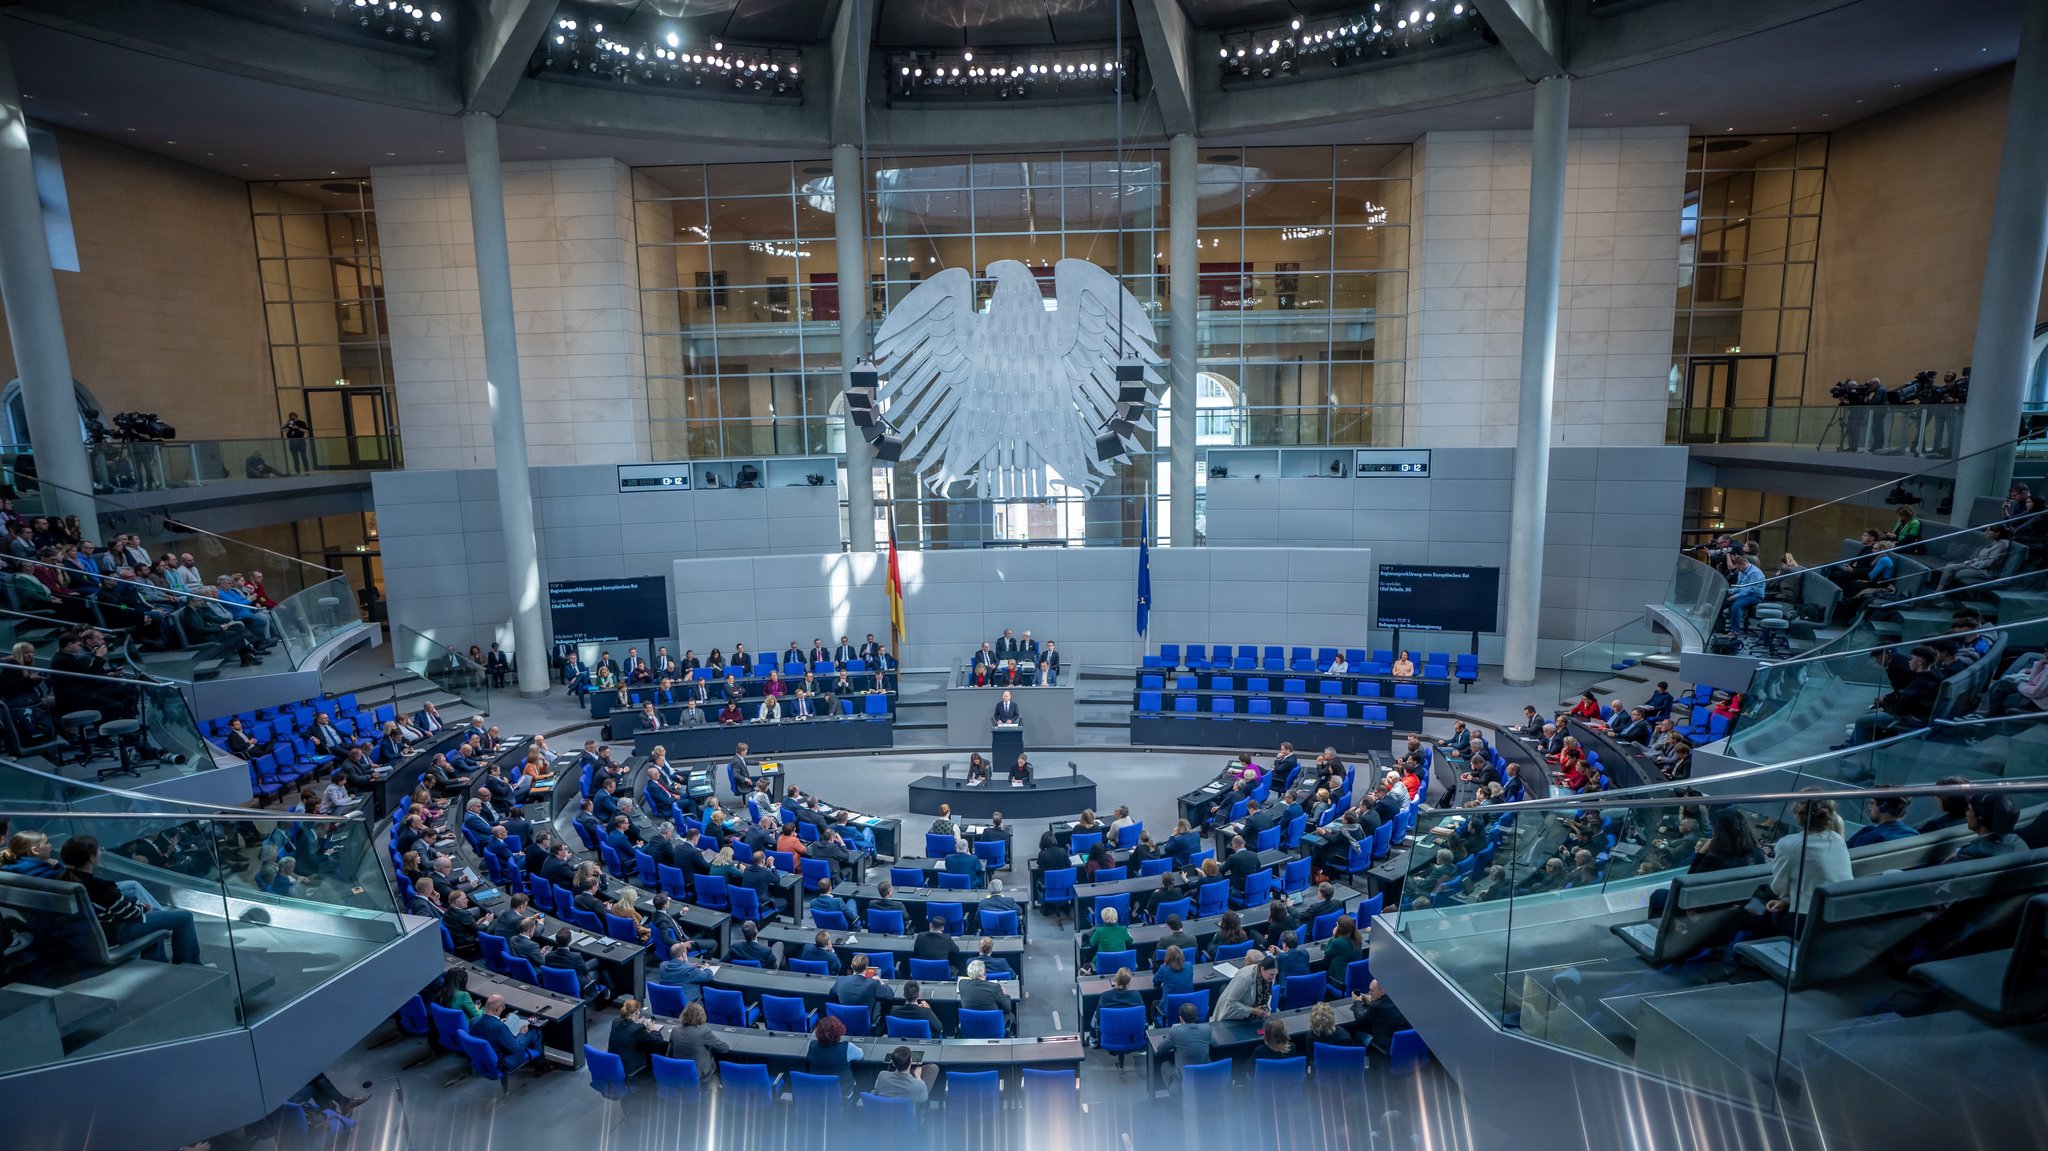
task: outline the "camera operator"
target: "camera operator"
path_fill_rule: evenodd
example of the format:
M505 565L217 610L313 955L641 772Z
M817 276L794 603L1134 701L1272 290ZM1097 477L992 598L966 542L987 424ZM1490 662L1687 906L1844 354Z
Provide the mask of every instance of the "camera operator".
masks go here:
M1840 380L1831 387L1829 394L1838 404L1837 422L1840 429L1836 451L1861 450L1867 435L1865 428L1867 421L1865 414L1856 410L1864 403L1865 387L1853 378Z

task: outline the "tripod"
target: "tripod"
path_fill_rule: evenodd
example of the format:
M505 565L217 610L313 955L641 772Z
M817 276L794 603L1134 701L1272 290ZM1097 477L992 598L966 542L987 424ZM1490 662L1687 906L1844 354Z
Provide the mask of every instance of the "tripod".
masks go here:
M1848 443L1851 433L1851 425L1846 417L1847 405L1842 405L1834 409L1818 438L1815 447L1819 449L1825 448L1828 439L1839 427L1840 437L1836 451L1848 451Z

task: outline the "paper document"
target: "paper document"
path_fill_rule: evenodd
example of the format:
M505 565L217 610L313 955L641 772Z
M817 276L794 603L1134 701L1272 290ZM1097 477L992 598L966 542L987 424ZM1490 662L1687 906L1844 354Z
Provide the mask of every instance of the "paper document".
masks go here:
M1234 976L1239 970L1235 964L1226 961L1213 964L1213 971L1227 979Z

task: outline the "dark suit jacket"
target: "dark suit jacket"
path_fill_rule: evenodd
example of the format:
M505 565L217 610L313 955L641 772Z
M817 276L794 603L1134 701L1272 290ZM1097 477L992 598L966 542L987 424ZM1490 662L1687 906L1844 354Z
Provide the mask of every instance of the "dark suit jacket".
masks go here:
M1013 702L1005 703L999 700L993 711L993 718L996 723L1012 723L1019 722L1021 717L1018 706Z
M985 980L963 978L957 981L960 1009L965 1010L994 1010L1003 1012L1007 1021L1014 1020L1012 1003L998 985Z
M500 1018L487 1013L469 1024L470 1033L487 1042L497 1051L500 1061L524 1059L527 1049L521 1037L513 1034L509 1026Z

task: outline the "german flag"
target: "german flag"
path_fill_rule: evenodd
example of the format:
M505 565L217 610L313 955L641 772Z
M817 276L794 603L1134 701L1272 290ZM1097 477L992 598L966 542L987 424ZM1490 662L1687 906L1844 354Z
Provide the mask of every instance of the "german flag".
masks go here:
M886 592L889 603L890 628L892 640L891 649L899 663L903 660L901 648L905 630L903 597L897 541L892 515L889 522Z

